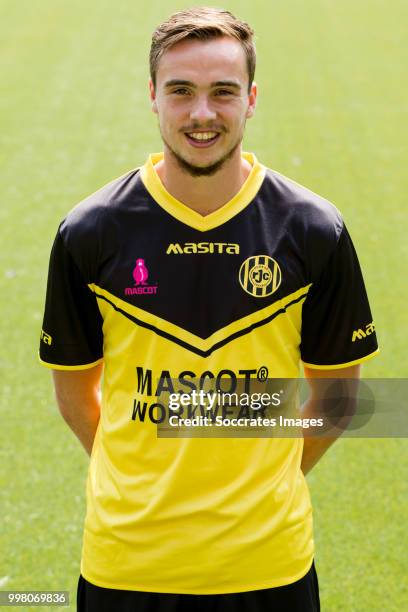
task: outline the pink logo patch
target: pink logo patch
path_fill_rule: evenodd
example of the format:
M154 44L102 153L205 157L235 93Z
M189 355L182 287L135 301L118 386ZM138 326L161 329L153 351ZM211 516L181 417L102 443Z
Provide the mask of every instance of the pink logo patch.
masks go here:
M148 268L145 264L145 260L141 258L138 258L134 267L132 275L135 282L133 287L127 287L124 291L125 295L146 294L157 294L157 285L151 285L147 284L147 280L149 276Z
M148 273L147 267L145 266L144 259L140 259L142 258L136 260L136 265L133 271L133 277L135 281L135 286L141 285L140 284L144 285L148 284L146 282L149 274Z

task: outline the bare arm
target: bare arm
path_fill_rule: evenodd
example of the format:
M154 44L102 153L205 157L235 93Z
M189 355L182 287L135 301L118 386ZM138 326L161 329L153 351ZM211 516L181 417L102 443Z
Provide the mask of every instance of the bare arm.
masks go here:
M318 404L316 397L318 386L315 379L324 378L330 378L359 379L360 375L360 365L356 365L350 367L331 370L321 370L304 367L305 376L308 380L311 392L310 398L304 405L302 409L302 417L307 418L314 418L322 415L317 411ZM306 475L320 459L327 450L335 441L340 436L339 432L335 436L313 437L307 436L308 430L304 430L304 445L301 466L302 471Z
M53 379L56 398L59 409L66 422L77 437L90 456L94 439L100 416L100 381L104 364L98 364L97 366L85 370L73 371L67 371L53 370Z

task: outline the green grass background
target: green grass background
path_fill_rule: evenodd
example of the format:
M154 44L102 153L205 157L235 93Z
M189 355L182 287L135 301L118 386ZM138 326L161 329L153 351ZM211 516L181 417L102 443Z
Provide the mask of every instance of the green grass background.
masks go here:
M49 373L38 365L36 356L43 304L49 251L59 221L74 204L106 182L143 162L149 152L161 149L155 117L151 114L147 94L147 59L150 35L157 23L187 3L92 0L1 0L0 60L3 89L0 97L1 175L0 225L1 247L0 285L2 300L0 369L1 374L0 521L0 589L67 589L75 600L81 542L87 457L58 414L52 395ZM407 342L408 302L406 275L408 244L406 239L407 91L406 79L408 5L405 0L276 0L269 2L254 0L222 3L252 24L257 33L259 102L256 115L248 124L245 148L256 152L259 160L332 200L342 211L358 251L378 329L382 354L364 367L365 377L405 377L408 370ZM309 476L314 509L318 567L323 611L407 611L407 440L350 440L339 441Z

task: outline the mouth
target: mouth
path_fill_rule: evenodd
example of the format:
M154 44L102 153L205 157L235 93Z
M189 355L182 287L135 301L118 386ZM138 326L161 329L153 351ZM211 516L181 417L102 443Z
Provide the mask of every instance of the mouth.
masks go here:
M200 132L196 132L192 131L185 134L187 141L193 146L197 148L204 148L212 146L213 144L217 142L220 136L220 133L212 131Z

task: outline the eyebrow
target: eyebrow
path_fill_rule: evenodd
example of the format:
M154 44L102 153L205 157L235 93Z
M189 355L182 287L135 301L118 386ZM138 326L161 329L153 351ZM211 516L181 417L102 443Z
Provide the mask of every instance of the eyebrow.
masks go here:
M164 87L169 88L167 87L180 86L188 86L194 88L198 88L194 83L187 80L177 79L172 79L164 83ZM241 90L240 84L234 81L224 80L222 81L217 81L210 84L210 87L231 87L236 89Z

